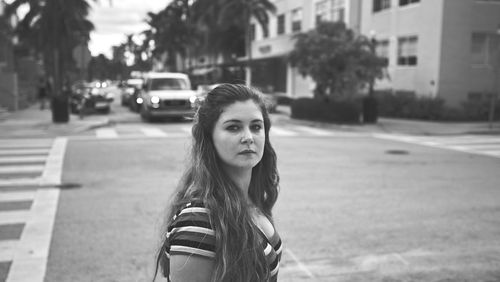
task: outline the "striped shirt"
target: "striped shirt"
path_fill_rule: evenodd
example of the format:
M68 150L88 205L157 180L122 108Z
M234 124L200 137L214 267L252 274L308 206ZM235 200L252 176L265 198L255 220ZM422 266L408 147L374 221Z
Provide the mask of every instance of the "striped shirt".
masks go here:
M209 220L208 211L202 203L190 203L177 212L168 228L167 239L169 244L166 250L167 256L178 254L189 255L196 255L211 259L215 257L216 244L215 241L215 232ZM269 266L270 273L270 277L269 281L277 281L277 279L282 250L282 242L276 230L270 239L261 231L263 242L263 251Z

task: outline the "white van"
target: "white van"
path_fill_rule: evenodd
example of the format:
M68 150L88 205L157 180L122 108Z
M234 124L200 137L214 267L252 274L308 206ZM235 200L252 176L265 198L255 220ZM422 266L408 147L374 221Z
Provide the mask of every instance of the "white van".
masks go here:
M193 117L195 110L195 105L197 97L196 92L191 89L191 84L188 76L182 73L158 72L151 72L144 75L144 86L141 92L142 103L140 111L141 117L145 120L149 121L154 118L171 117Z

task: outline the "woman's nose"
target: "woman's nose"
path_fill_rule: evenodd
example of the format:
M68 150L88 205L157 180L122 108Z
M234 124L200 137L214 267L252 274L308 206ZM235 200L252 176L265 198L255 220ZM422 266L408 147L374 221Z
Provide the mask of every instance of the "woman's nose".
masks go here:
M253 137L251 132L249 131L251 130L244 130L243 135L240 141L241 143L246 144L244 143L252 144L253 142Z

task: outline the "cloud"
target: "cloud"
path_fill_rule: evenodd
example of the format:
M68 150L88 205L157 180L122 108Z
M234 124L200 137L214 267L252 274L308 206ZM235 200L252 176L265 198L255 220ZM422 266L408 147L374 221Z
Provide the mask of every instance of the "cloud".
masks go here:
M96 4L90 2L92 9L89 15L89 19L94 23L95 29L91 34L91 41L89 44L89 48L93 56L102 53L111 58L111 47L118 45L126 40L126 35L138 33L149 28L145 21L148 12L158 12L167 6L170 0L113 0L113 6L110 6L107 1L100 1Z

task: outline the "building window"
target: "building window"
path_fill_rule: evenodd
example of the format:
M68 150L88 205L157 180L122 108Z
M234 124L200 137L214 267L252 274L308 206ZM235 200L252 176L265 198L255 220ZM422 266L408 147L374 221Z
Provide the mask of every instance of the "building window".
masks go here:
M403 6L411 4L420 2L420 0L399 0L399 6Z
M328 21L330 20L329 15L329 0L323 0L316 3L316 25L321 21Z
M389 9L391 5L391 0L373 0L373 12L377 12L382 10Z
M412 66L417 65L418 38L415 36L410 36L408 37L400 37L398 40L398 65L405 66Z
M499 37L495 34L491 33L473 33L471 39L471 64L478 66L493 66L496 55L500 47Z
M332 20L335 21L339 21L344 22L345 16L345 0L333 0L332 3Z
M300 8L292 10L291 16L292 26L292 32L297 32L301 31L302 14L302 10L303 9Z
M278 14L277 23L277 34L280 35L285 33L285 15L283 14L279 15Z
M264 25L262 26L263 38L268 38L269 36L269 25L267 22L267 25L266 23L264 27Z
M389 40L379 40L381 41L377 41L375 50L377 56L385 59L388 65L389 59Z
M251 24L250 27L250 40L253 41L255 40L255 33L256 29L255 24Z

